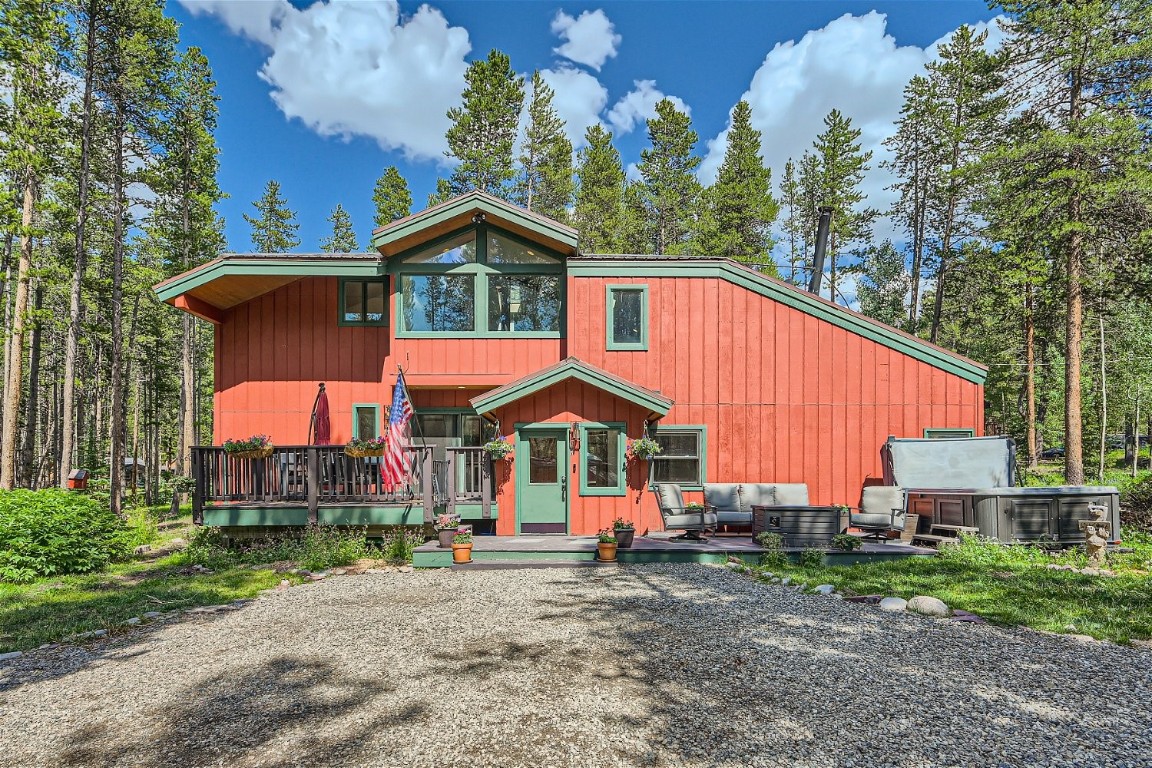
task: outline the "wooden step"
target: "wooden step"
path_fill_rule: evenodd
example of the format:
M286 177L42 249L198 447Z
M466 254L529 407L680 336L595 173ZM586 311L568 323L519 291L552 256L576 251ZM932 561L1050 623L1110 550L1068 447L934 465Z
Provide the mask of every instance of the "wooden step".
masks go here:
M938 546L946 544L958 544L960 541L959 537L928 534L918 534L913 537L912 543L921 542L929 543Z
M959 525L931 524L931 532L942 531L948 531L957 534L964 533L977 534L980 530L975 527Z

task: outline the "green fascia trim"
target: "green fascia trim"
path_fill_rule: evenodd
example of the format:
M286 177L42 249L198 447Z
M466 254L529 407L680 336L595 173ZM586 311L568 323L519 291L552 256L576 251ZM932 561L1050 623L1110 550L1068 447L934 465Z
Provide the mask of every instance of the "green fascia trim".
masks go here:
M349 282L357 282L361 283L376 282L383 284L386 305L389 298L387 280L386 275L369 280L343 277L339 279L338 290L338 310L337 325L343 327L388 327L390 314L386 306L381 321L349 321L345 319L345 284Z
M212 507L206 506L203 511L203 525L207 527L264 526L306 526L308 522L308 506L248 507Z
M460 515L463 520L471 520L498 519L498 505L494 500L491 505L491 518L483 518L483 507L480 503L457 504L455 508L456 513Z
M318 510L318 522L327 524L352 526L369 525L424 525L424 511L422 505L414 502L402 505L389 505L385 506L371 505L321 506Z
M424 509L416 502L391 505L322 505L318 510L318 523L346 526L381 525L424 525ZM218 506L204 508L204 525L214 527L231 527L306 526L308 522L308 510L306 506L248 507Z
M579 475L579 492L581 496L613 496L618 497L626 495L626 465L623 460L626 446L626 424L622 422L580 422ZM618 447L617 452L622 464L617 476L617 486L610 488L594 488L587 485L587 473L588 461L587 439L589 430L615 429L619 430L617 438Z
M574 277L629 278L687 277L723 279L798 310L974 383L984 385L988 370L980 365L904 335L897 330L860 316L846 309L830 305L803 292L741 267L732 262L707 259L688 265L675 265L657 262L580 259L580 263L568 263L568 273Z
M483 395L470 401L478 413L485 413L540 391L568 379L573 378L610 393L620 398L644 407L661 416L666 415L672 406L672 401L658 396L654 396L624 382L609 378L575 360L566 360L561 364L534 376L522 380L519 384L493 396Z
M380 436L380 405L375 403L352 403L351 416L352 421L351 432L354 438L362 438L366 439ZM358 435L358 427L357 408L372 408L374 412L375 431L373 435L367 436Z
M698 432L700 436L700 453L699 457L701 478L699 484L679 484L682 489L697 491L703 490L703 486L707 481L707 439L708 429L707 425L671 425L657 424L649 430L655 433L664 432ZM654 461L649 461L649 489L655 492L653 485L656 481L652 477L654 466Z
M397 224L390 225L372 235L372 247L377 249L390 243L408 237L421 230L447 221L475 210L513 221L528 230L562 243L576 251L578 236L576 231L556 222L530 215L521 209L496 198L477 192L472 192L413 216Z
M649 301L648 286L645 282L640 284L612 284L606 285L606 303L605 307L606 315L606 350L611 351L646 351L649 347ZM612 310L612 292L624 290L641 292L641 341L637 343L618 343L613 341L614 333L614 316Z
M301 277L316 276L361 277L366 278L383 277L384 266L378 257L354 259L333 258L327 259L258 259L228 258L206 264L180 278L155 289L157 296L163 301L167 301L221 277L235 275L297 276Z

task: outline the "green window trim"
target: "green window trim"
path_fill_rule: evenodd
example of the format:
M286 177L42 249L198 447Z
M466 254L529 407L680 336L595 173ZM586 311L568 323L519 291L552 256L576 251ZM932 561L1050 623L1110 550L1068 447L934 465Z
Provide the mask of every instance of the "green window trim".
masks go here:
M566 330L567 285L564 258L561 254L496 227L481 223L457 229L431 241L420 244L389 259L387 266L389 273L397 275L394 308L395 338L564 338ZM489 277L506 275L555 275L559 277L559 329L554 331L487 331L489 320ZM404 276L473 275L473 326L471 330L447 331L405 330L402 293ZM476 262L456 264L410 263L403 261L409 255L428 250L458 237L465 232L475 233ZM543 254L556 259L556 263L519 263L488 265L488 238L491 233L521 243Z
M338 325L348 327L387 327L389 323L389 315L388 306L389 296L387 278L381 277L376 279L342 278L338 281ZM380 320L370 320L352 321L346 319L346 284L360 283L362 287L362 302L365 317L367 317L367 284L372 283L380 284L382 288L384 306Z
M923 431L923 437L929 439L954 438L970 438L975 437L975 429L971 428L925 428Z
M606 303L606 350L611 351L645 351L649 349L649 297L647 284L607 284L605 293ZM640 292L640 342L617 342L613 339L615 334L613 304L613 293L631 291Z
M353 438L362 439L374 438L380 436L380 405L375 403L354 403L351 410L352 418L352 434ZM373 434L369 435L361 435L359 427L359 413L360 409L372 409L375 423Z
M626 496L627 466L625 461L626 439L626 424L622 422L582 422L580 426L579 473L579 495L584 496ZM588 432L609 429L617 429L617 455L620 462L616 487L593 487L588 485Z
M688 490L702 490L707 478L707 433L708 429L706 425L666 425L660 424L650 429L651 436L657 437L661 434L676 433L698 433L698 483L679 483L680 488ZM649 486L655 492L654 486L659 483L655 478L655 471L657 463L661 460L659 455L648 462L649 466Z

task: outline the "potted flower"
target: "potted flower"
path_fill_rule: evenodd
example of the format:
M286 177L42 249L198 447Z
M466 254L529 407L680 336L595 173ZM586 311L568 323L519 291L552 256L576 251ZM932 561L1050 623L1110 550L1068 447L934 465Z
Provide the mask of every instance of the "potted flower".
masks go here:
M634 523L619 517L613 521L613 530L617 543L620 548L631 548L633 543L635 528Z
M470 563L472 559L471 555L473 546L473 540L472 531L465 529L458 529L452 539L451 547L453 554L453 562L457 564L463 564Z
M442 513L437 515L432 525L437 532L440 548L451 548L461 520L460 515L452 513Z
M598 560L603 561L615 561L618 544L613 529L604 528L598 532Z
M630 460L650 460L656 455L662 452L662 448L658 442L652 438L648 437L643 437L638 439L629 441L626 451L626 457Z
M344 451L347 456L354 458L379 457L383 456L387 442L387 438L382 436L371 438L354 438L345 445Z
M274 447L270 442L270 438L265 435L255 435L249 438L241 440L227 440L223 445L224 452L228 455L242 459L261 459L269 457L274 452Z
M492 440L484 444L483 448L493 460L498 460L504 459L513 452L513 445L504 437L498 435Z

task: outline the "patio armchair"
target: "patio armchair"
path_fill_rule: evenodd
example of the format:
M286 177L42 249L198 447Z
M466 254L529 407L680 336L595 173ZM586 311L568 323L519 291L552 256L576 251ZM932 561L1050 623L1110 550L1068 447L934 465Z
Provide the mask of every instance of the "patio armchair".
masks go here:
M906 524L906 505L904 488L897 486L869 486L862 489L861 507L852 509L849 516L849 526L865 531L865 538L872 538L878 540L887 540L888 531L903 531Z
M687 509L680 486L675 484L661 483L654 487L656 497L665 530L679 529L686 532L674 539L703 540L703 533L717 530L718 520L715 508L705 505L700 509Z

